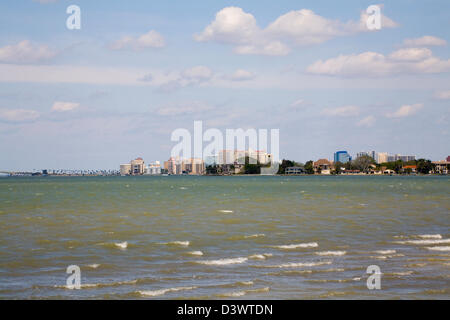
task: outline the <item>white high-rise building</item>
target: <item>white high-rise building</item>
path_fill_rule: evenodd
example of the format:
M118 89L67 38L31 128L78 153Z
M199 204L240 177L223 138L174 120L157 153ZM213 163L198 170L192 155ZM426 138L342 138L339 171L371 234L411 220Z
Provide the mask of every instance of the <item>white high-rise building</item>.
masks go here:
M161 173L161 166L159 161L155 161L154 163L150 163L146 169L146 174L151 175L160 175Z

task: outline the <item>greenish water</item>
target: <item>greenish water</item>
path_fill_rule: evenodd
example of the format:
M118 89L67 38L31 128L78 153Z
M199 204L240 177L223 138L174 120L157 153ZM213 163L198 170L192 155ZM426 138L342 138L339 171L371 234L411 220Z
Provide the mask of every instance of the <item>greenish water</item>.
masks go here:
M29 299L200 299L322 299L392 299L397 298L450 299L450 177L331 177L313 176L289 177L192 177L186 176L144 177L56 177L0 178L0 298ZM77 264L81 270L81 290L66 289L66 267ZM382 271L381 290L368 290L366 268L370 265L378 265Z

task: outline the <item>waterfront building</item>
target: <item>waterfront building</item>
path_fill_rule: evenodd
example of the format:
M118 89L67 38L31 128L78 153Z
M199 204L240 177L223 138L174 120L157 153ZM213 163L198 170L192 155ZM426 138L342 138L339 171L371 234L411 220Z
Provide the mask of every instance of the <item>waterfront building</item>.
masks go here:
M348 153L347 151L338 151L334 153L334 162L338 162L345 163L349 162L353 159L352 158Z
M388 153L384 152L379 152L381 153L376 153L375 161L378 163L384 163L388 162Z
M306 172L305 171L304 168L295 166L293 167L287 167L285 170L285 174L290 175L302 174Z
M394 162L400 160L404 162L412 161L415 160L416 157L413 155L404 155L397 154L393 155L389 155L388 158L388 162Z
M154 163L151 163L147 166L146 171L145 173L149 175L160 175L161 173L161 166L159 161L155 161Z
M450 170L450 161L447 161L444 160L440 161L435 161L431 163L434 164L435 168L434 167L434 172L440 174L449 174Z
M190 174L195 175L201 175L205 174L205 163L203 159L197 158L193 158L185 159L175 158L171 157L169 160L164 163L164 167L167 172L172 175Z
M318 174L331 174L331 170L333 165L328 159L319 159L319 160L313 163L314 172Z
M137 158L131 161L131 174L134 175L140 175L144 174L145 170L145 165L144 160L140 157Z
M447 162L450 162L450 157L449 155L446 159Z
M131 164L129 163L127 164L121 164L120 167L120 175L124 176L125 175L130 175L131 173Z

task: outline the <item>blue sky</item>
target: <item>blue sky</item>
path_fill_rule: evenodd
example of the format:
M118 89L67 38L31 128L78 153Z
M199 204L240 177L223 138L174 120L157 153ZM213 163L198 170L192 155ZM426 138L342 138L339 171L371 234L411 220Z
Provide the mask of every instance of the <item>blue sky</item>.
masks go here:
M148 162L167 159L174 144L169 137L175 128L193 129L193 120L203 120L205 128L276 128L280 130L280 157L304 162L311 159L332 158L335 150L347 150L351 153L374 150L381 152L408 154L439 160L448 156L450 87L449 22L450 3L446 1L390 1L382 4L382 28L378 31L367 31L363 14L368 6L379 3L368 1L136 1L109 1L20 0L0 2L0 170L118 168L119 164L141 155ZM66 8L74 3L81 8L81 30L66 29Z

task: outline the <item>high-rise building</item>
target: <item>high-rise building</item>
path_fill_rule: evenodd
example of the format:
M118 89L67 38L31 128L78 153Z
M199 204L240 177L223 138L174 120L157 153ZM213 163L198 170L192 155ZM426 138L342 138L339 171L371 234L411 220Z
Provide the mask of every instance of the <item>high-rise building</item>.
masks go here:
M159 161L155 161L154 163L150 163L146 169L146 174L153 175L160 175L161 173L161 166Z
M388 153L384 152L379 152L381 153L376 153L375 161L380 164L380 163L384 163L388 162Z
M134 175L140 175L144 174L145 170L145 164L143 159L139 157L134 160L131 161L131 174Z
M415 160L416 157L412 155L404 155L397 154L393 155L389 155L388 158L388 162L394 162L400 160L404 162L412 161Z
M121 164L120 167L120 173L122 176L131 174L131 164L129 163L127 164Z
M334 153L334 160L335 164L337 162L346 163L352 160L352 158L348 153L347 151L338 151Z

